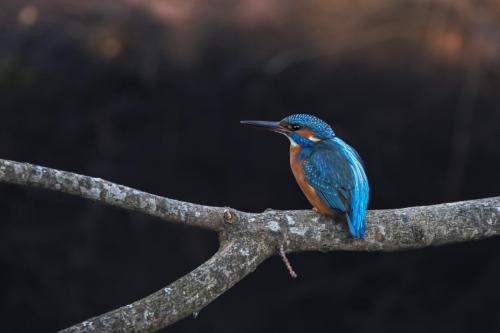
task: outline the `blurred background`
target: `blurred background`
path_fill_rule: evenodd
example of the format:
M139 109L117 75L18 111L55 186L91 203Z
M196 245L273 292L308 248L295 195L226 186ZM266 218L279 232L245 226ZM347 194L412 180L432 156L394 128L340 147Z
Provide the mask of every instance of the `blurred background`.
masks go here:
M91 175L180 200L257 212L267 209L310 209L288 169L288 142L283 137L239 126L242 119L278 120L292 113L312 113L332 124L337 134L356 148L364 159L371 184L371 209L396 208L499 195L500 148L500 3L496 1L430 0L321 0L309 1L287 0L85 0L0 0L0 157ZM441 332L500 331L500 240L491 240L395 253L303 253L289 255L299 278L292 281L279 258L273 258L202 311L196 319L188 318L170 327L167 332ZM217 247L216 235L200 230L182 227L61 194L1 184L0 189L0 315L3 332L53 332L148 295L192 270L213 254Z

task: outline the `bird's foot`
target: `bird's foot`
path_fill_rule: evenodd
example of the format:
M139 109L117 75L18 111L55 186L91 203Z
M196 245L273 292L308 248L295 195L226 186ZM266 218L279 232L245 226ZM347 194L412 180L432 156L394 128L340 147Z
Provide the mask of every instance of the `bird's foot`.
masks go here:
M317 213L320 213L318 209L316 207L312 207L312 210Z

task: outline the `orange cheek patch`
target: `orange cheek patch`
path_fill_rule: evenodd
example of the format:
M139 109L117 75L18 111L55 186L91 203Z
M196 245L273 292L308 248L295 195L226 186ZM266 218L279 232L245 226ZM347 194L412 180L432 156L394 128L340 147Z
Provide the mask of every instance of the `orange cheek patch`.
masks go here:
M295 132L298 133L300 135L305 138L309 138L309 137L313 136L313 132L309 129L301 129Z

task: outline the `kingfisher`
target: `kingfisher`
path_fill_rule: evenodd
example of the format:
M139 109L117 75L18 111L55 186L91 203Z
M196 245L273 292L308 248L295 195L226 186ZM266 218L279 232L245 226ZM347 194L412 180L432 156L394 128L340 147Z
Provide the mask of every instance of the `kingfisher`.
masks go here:
M356 150L336 136L334 131L327 123L312 115L306 114L295 114L287 117L278 122L266 121L240 121L244 124L262 128L285 135L290 140L290 163L293 174L301 190L312 205L314 210L324 215L334 217L339 213L345 216L351 234L357 238L363 238L365 230L365 216L369 199L369 185L362 160Z

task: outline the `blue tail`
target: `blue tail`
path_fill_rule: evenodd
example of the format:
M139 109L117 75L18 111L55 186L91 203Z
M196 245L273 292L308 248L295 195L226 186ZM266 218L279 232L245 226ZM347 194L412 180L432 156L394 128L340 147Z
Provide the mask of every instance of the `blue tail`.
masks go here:
M367 179L363 169L361 169L359 164L356 169L359 176L354 178L354 187L351 193L351 199L350 206L346 212L347 220L350 232L355 237L359 238L363 238L365 231L366 224L365 222L365 218L369 197L369 188Z
M352 183L350 191L350 203L346 213L349 229L353 236L359 238L363 238L365 231L365 217L369 199L369 189L368 180L361 161L358 154L354 150L353 148L345 144L344 149L349 160L349 164L352 175Z
M357 216L353 218L351 214L346 214L348 225L350 232L354 237L359 238L364 238L365 228L364 213L360 222L359 220L360 220Z

